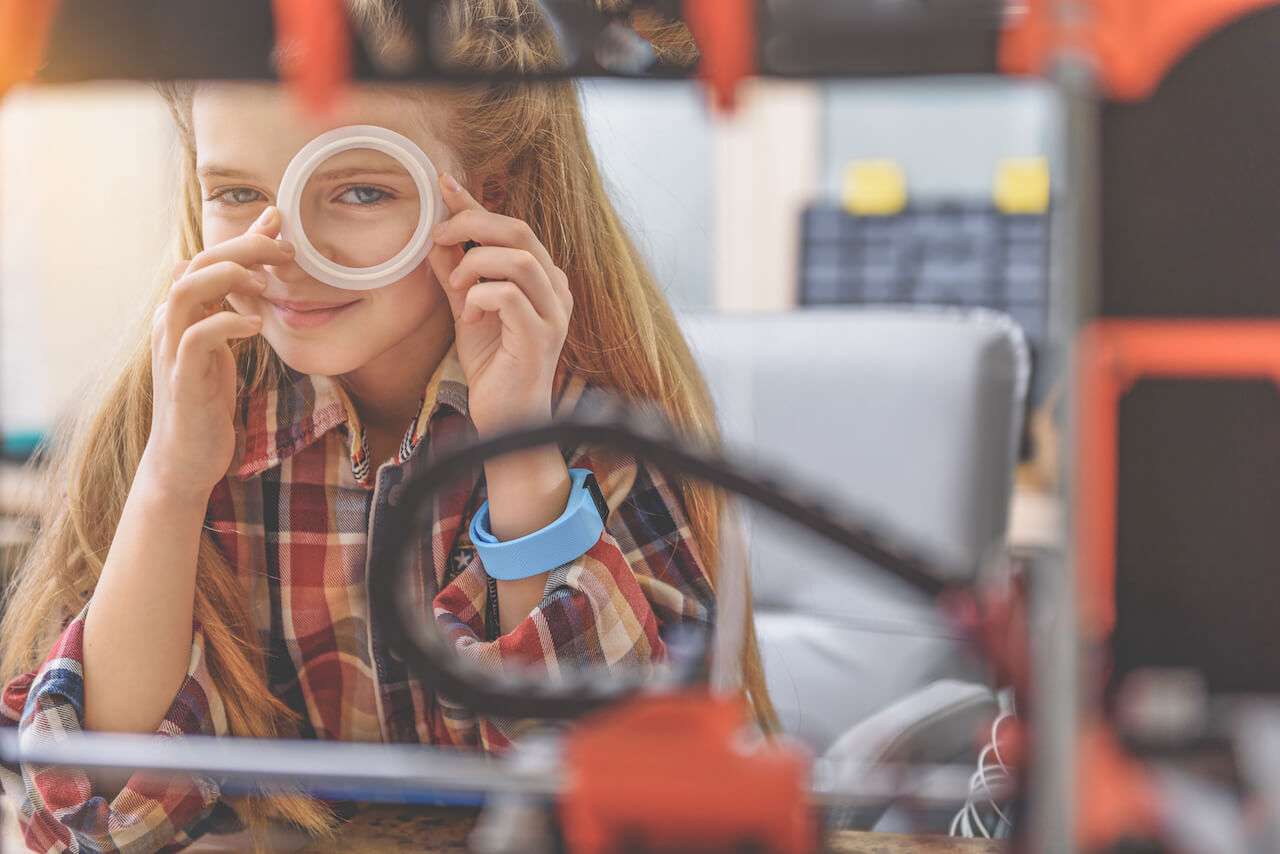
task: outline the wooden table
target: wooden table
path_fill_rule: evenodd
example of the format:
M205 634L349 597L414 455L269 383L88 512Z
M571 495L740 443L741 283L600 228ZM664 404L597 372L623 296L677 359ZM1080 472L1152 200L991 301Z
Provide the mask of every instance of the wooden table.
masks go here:
M312 854L394 854L407 851L436 852L467 852L466 840L474 822L474 815L451 810L393 807L372 807L358 814L332 842L310 844L298 850ZM943 837L851 832L840 832L831 839L826 850L830 854L992 854L1005 850L1001 844L987 841L950 839Z
M268 843L271 851L307 854L398 854L409 851L445 854L467 852L467 838L475 821L475 814L464 811L383 806L367 807L344 827L335 840L327 842L309 842L294 833L273 833ZM1001 844L983 840L964 840L933 836L916 836L854 832L840 832L828 841L827 854L995 854L1005 849ZM196 854L226 854L248 850L249 842L243 835L215 837L204 837L187 850ZM0 850L16 852L24 849L7 798L0 798Z

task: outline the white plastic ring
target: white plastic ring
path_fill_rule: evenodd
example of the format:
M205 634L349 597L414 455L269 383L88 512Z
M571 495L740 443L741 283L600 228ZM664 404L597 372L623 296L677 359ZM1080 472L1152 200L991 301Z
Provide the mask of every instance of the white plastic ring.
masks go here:
M369 290L392 284L412 272L425 258L432 246L430 231L445 210L437 178L437 171L425 152L409 138L383 127L367 125L339 127L317 137L301 149L288 165L278 190L277 202L282 216L282 237L295 245L295 260L309 275L329 285L348 290ZM308 239L301 221L301 197L307 182L318 167L336 154L352 149L371 149L393 157L406 169L419 188L420 210L416 229L405 247L389 260L372 267L356 268L340 265L321 254Z

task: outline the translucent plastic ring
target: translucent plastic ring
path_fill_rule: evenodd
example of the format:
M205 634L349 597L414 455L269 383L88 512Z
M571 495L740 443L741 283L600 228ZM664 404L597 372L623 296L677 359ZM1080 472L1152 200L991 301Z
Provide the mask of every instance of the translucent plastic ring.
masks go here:
M281 236L295 245L297 264L314 278L332 286L349 290L370 290L392 284L412 272L425 258L432 246L431 229L445 212L437 178L437 171L426 153L409 138L383 127L367 125L338 127L317 137L301 149L288 165L278 191L278 204L282 217ZM322 255L307 237L301 221L301 197L308 180L318 167L336 154L352 149L371 149L393 157L409 172L419 191L420 209L417 227L405 247L389 260L372 267L358 268L343 266Z

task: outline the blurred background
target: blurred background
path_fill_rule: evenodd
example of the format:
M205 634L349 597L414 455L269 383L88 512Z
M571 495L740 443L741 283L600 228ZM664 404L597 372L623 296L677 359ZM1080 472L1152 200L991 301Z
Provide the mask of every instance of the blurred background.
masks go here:
M1001 170L1013 162L1043 156L1052 175L1056 134L1052 97L1040 83L974 77L882 82L816 83L754 82L739 115L713 118L696 84L584 80L582 90L590 132L615 200L677 309L767 312L815 302L861 302L856 273L875 282L877 264L916 250L922 257L900 261L899 279L928 266L928 252L944 254L952 267L987 248L964 231L967 211L995 210L994 193ZM155 278L168 234L172 199L172 132L162 103L145 85L98 85L16 91L0 110L0 280L3 384L0 388L0 425L8 436L44 429L71 400L92 362L115 346ZM863 259L849 258L843 284L822 268L831 243L805 226L805 209L844 211L854 166L871 161L899 169L909 207L944 207L943 216L926 235L899 228ZM975 302L997 273L983 269L971 283L928 280L866 297L878 301ZM915 299L911 287L935 288Z

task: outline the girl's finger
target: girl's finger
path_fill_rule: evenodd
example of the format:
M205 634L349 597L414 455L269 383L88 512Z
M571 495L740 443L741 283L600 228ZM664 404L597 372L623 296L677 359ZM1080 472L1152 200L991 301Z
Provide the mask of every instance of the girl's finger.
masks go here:
M197 382L203 377L208 365L207 357L230 340L251 337L262 329L262 318L251 315L242 315L232 311L221 311L206 318L193 325L183 334L177 351L176 382Z
M167 337L175 346L187 328L204 318L209 306L218 305L229 293L238 293L254 297L261 296L266 286L265 281L238 264L230 261L222 261L189 274L176 282L171 288L165 313Z
M498 313L503 329L509 329L519 337L532 338L538 334L543 325L541 320L519 286L511 281L485 282L475 285L466 292L465 305L460 318L461 323L471 323L480 320L486 312Z
M440 182L443 199L453 216L434 227L432 239L445 245L459 245L469 240L482 244L504 246L523 249L535 255L549 274L554 265L548 252L528 224L521 220L488 211L463 187L450 175L441 172Z
M437 225L431 235L438 245L459 246L469 241L491 246L502 246L530 251L549 274L554 265L549 254L527 223L521 220L482 210L466 209Z
M563 306L547 273L533 255L525 250L494 246L480 246L469 250L448 279L446 289L464 293L482 279L513 282L520 287L539 316L548 321L558 321L563 314Z
M277 238L280 226L280 216L278 210L274 206L266 208L254 224L243 234L207 248L191 260L188 274L221 261L233 261L245 267L265 265L284 265L292 262L295 256L294 248L291 243Z
M477 200L450 174L446 172L440 172L438 176L443 199L450 212L455 214L468 209L485 211L484 206Z
M189 274L222 261L231 261L247 268L266 265L283 266L292 263L295 257L295 252L291 243L259 234L245 234L218 244L198 254L192 261L188 269Z

